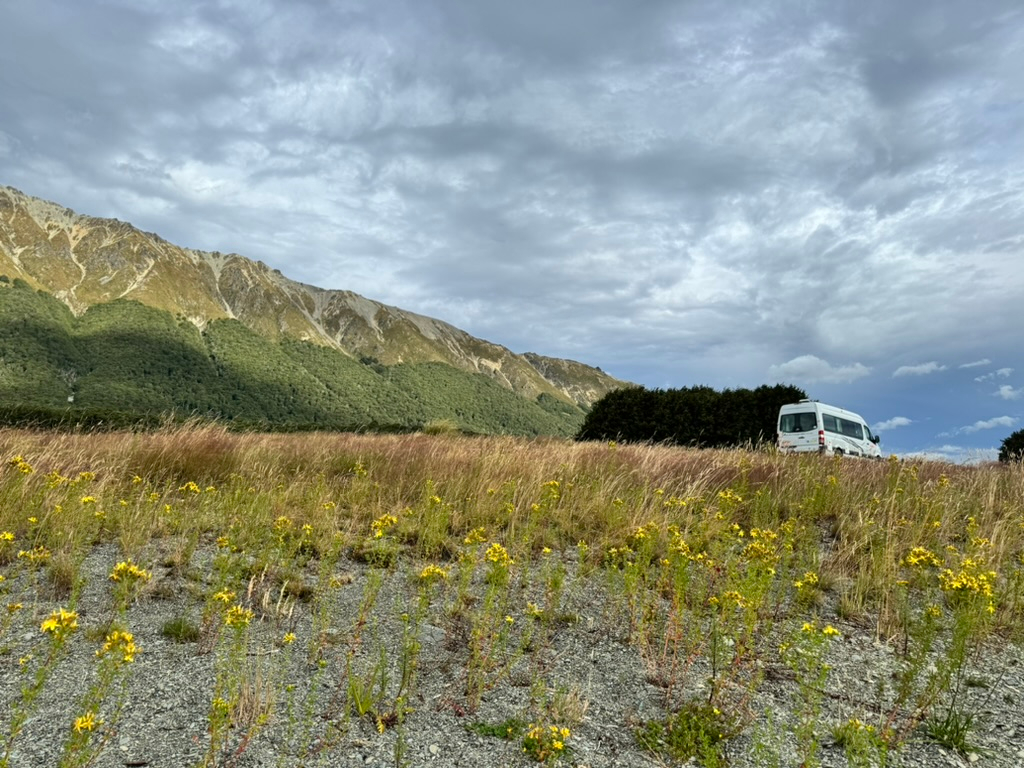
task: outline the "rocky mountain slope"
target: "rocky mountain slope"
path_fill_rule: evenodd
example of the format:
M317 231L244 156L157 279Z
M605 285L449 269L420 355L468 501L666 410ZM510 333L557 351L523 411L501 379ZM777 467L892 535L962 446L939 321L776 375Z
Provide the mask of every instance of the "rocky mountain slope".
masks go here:
M259 335L273 341L288 339L303 340L337 350L352 358L386 366L408 363L442 363L463 371L482 374L531 401L543 394L585 408L624 383L589 365L531 354L519 355L499 345L476 338L447 323L377 302L349 291L327 290L293 281L263 263L235 254L210 253L179 247L121 221L89 217L7 187L0 187L0 273L55 295L78 316L91 306L120 299L131 299L189 321L201 330L213 321L234 318Z

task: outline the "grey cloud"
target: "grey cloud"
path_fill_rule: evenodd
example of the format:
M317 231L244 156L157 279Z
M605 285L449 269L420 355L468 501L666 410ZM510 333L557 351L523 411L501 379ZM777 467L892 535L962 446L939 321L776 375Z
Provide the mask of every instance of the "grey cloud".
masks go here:
M849 27L857 36L865 80L880 103L888 107L897 107L924 96L951 80L961 80L985 70L992 60L986 55L994 47L1001 48L1012 35L1021 18L1021 9L1016 3L1006 0L987 5L985 14L979 15L975 7L957 3L932 3L925 0L913 0L896 4L874 0L867 3L849 3L845 5Z
M1002 416L984 420L978 420L971 425L960 428L957 432L969 434L998 427L1011 427L1016 424L1017 418L1009 416Z
M805 355L793 359L783 364L772 366L769 370L769 375L776 378L810 382L824 381L829 382L849 382L870 374L870 369L860 363L844 366L835 366L813 355Z
M1016 400L1024 397L1024 387L1018 388L1014 388L1008 385L1001 385L996 393L999 397L1005 400Z
M881 422L879 422L872 426L873 431L878 432L887 431L896 428L908 426L913 423L913 420L902 416L897 416Z
M945 370L946 366L932 361L924 364L901 366L894 371L892 377L898 377L912 375L917 376L930 374L936 372Z
M506 55L512 55L536 67L580 67L600 59L646 59L654 56L669 44L665 29L678 5L667 1L649 2L631 6L612 3L595 3L584 0L568 0L554 5L533 0L513 4L495 3L465 4L447 0L437 5L439 20L449 28L457 39L471 41L476 45L485 45Z
M983 382L992 380L998 378L1008 378L1012 373L1014 369L1009 367L1005 367L978 377L974 379L977 382Z

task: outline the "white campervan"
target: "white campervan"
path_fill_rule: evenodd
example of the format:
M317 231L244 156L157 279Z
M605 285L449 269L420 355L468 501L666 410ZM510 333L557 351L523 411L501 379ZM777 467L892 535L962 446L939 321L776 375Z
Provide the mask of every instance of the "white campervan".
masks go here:
M880 458L879 437L872 434L862 417L855 413L814 400L803 399L797 403L784 405L780 409L777 431L777 445L782 452L818 452L831 455L847 455Z

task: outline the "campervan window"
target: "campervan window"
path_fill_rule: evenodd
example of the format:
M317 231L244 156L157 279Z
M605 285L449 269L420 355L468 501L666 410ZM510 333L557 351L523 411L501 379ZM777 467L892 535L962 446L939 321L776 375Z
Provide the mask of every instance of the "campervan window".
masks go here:
M800 413L790 413L782 415L780 421L780 431L783 433L789 433L813 431L817 428L816 416L814 412L802 412Z
M863 439L863 433L862 426L855 422L827 414L823 414L823 427L827 431L858 439Z
M860 424L843 419L839 419L842 427L842 431L844 435L858 440L863 438L863 432Z

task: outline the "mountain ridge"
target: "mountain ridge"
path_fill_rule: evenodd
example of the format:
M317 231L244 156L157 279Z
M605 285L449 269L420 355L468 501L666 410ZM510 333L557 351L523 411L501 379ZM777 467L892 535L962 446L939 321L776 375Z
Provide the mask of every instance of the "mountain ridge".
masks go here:
M530 401L545 394L585 410L606 393L628 384L584 363L530 353L518 354L500 345L476 337L444 321L378 302L350 291L321 288L295 281L270 266L234 253L208 252L174 245L157 234L141 230L126 222L82 215L57 203L30 196L11 187L0 186L0 272L54 295L78 316L94 305L126 298L167 312L202 329L214 320L233 319L275 343L288 338L328 347L361 362L390 366L411 363L442 363L467 372L484 375Z

